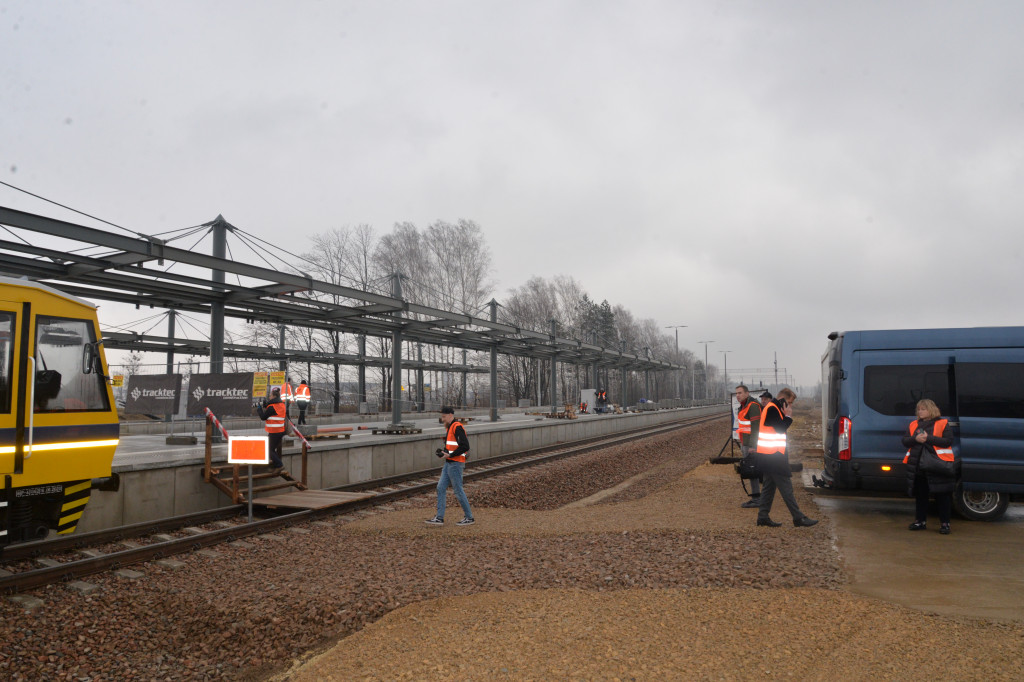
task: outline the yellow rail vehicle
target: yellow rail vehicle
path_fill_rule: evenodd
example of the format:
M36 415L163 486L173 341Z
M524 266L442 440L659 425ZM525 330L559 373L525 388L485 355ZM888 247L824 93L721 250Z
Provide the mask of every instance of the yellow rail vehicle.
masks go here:
M30 280L0 277L0 475L4 479L0 497L0 548L9 543L40 539L55 529L59 534L74 532L94 488L117 489L117 477L111 475L112 460L119 438L118 419L100 336L95 305Z

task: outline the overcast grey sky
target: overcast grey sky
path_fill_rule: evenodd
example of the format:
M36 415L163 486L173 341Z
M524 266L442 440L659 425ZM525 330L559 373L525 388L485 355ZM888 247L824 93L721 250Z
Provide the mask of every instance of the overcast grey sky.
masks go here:
M1024 2L879 2L405 1L383 2L0 2L0 179L135 230L152 233L204 223L218 215L262 238L286 237L292 252L302 252L309 235L363 222L387 232L395 222L470 219L482 225L493 254L497 299L532 276L573 275L591 295L666 325L685 324L679 344L703 356L698 340L710 340L714 365L730 349L729 368L770 367L774 351L800 384L814 384L827 332L838 329L1019 324L1024 174ZM0 205L92 224L0 185Z

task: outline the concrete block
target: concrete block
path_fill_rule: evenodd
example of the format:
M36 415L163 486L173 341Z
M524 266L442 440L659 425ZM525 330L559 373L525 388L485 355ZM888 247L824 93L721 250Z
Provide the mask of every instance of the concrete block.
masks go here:
M174 469L174 515L182 515L216 508L230 503L229 497L220 492L214 485L205 481L202 476L202 466L186 466ZM246 467L242 467L241 476L246 475Z
M166 437L166 445L197 445L198 441L197 437L192 435L170 435Z
M174 506L176 469L152 469L136 472L129 480L121 479L125 495L123 524L130 524L168 517L174 515Z
M80 593L80 594L87 595L97 591L101 588L98 585L84 581L73 581L66 584L67 588Z
M306 485L311 489L321 489L324 487L322 483L322 453L307 453L307 472ZM299 467L296 471L301 474L301 457L296 461L296 466Z
M349 449L334 449L321 453L321 488L331 488L349 483Z
M373 475L373 466L372 462L373 452L373 448L369 447L359 447L350 449L348 460L348 483L355 483L369 480Z
M45 605L42 599L28 595L21 594L17 594L6 597L9 601L20 606L27 611L32 611Z
M121 485L118 491L111 492L103 491L92 491L90 499L80 520L76 532L83 533L124 525L124 503L127 473L121 473Z
M170 570L176 570L182 568L186 565L184 562L176 560L170 559L163 559L153 562L157 565L163 568Z
M120 569L114 571L114 574L120 577L125 578L131 580L136 580L143 577L145 575L142 572L129 569Z
M408 441L394 444L393 472L395 475L409 473L416 470L415 463L415 453L417 444L423 441Z
M434 466L438 459L433 453L440 445L440 439L438 439L416 441L413 458L413 466L415 471L427 470ZM473 441L471 438L471 453L473 448Z
M395 452L397 444L384 444L373 449L372 466L372 477L377 478L395 475Z

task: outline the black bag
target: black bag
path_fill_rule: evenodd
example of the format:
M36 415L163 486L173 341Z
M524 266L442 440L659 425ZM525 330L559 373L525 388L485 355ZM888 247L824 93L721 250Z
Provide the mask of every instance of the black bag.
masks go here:
M958 465L954 454L954 461L948 461L941 459L930 447L923 447L919 460L918 466L918 470L927 474L932 474L950 478L955 478Z
M754 456L748 455L735 464L735 468L741 479L760 479L762 475L758 467Z

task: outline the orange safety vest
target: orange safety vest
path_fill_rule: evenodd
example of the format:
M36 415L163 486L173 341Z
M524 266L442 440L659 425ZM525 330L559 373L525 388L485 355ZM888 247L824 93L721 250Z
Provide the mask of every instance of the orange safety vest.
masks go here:
M751 421L747 417L749 409L756 402L752 399L748 398L747 402L744 405L737 413L737 432L741 439L743 435L748 435L752 433Z
M267 408L273 408L274 413L266 418L265 423L265 431L268 433L281 433L285 432L285 422L286 408L285 404L281 402L267 404Z
M759 454L785 454L787 438L785 432L776 432L775 428L764 425L769 410L773 408L779 413L780 418L784 417L778 405L770 401L762 411L759 423L759 432L756 451Z
M300 404L307 403L310 401L311 393L309 386L303 382L297 387L295 395L295 401Z
M286 403L294 401L293 390L291 385L287 382L282 385L281 390L281 397L282 401Z
M453 420L447 430L445 438L445 450L449 453L454 452L458 447L458 442L456 438L455 431L456 427L461 425L459 421ZM466 460L465 453L457 456L452 456L446 457L447 460L455 462L465 462Z
M951 462L955 461L954 453L951 448L932 446L936 454L941 460ZM935 420L933 427L933 437L941 437L949 420L943 419ZM910 436L914 436L918 426L918 420L914 420L909 427ZM902 463L907 464L910 454L910 449L908 449L903 459Z

